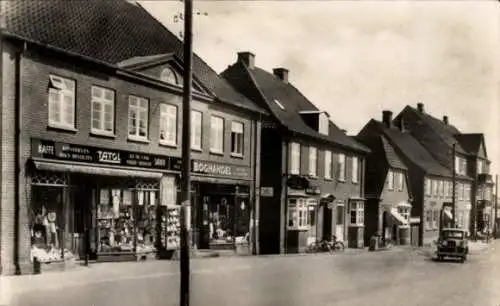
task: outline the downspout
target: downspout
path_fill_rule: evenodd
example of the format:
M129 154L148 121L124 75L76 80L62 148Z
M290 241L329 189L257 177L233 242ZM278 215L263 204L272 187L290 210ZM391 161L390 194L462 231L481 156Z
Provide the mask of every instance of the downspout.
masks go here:
M287 231L288 225L288 186L286 183L288 179L289 173L289 160L290 142L288 138L288 136L285 141L286 146L285 147L285 169L284 174L282 177L282 181L281 185L284 190L284 203L280 203L284 206L283 212L284 210L284 213L282 217L284 218L284 228L281 229L285 231L284 232L283 250L286 255L287 251L287 245L288 229ZM283 182L284 179L284 184Z
M21 51L16 51L15 60L15 139L14 143L15 147L15 173L14 196L15 200L14 215L14 251L13 258L14 256L15 275L21 275L20 260L20 217L20 173L21 169L20 164L20 148L21 116L21 86L22 80L21 76L22 58L23 54L26 49L26 42L24 42Z
M257 216L257 200L261 193L257 191L260 190L260 186L257 186L257 141L261 141L256 138L258 133L257 126L258 125L257 121L254 121L254 125L251 132L252 134L250 139L254 139L253 146L252 151L253 149L253 184L254 188L252 222L253 225L252 230L252 255L257 255L257 222L256 224ZM260 122L262 117L259 113L259 120Z

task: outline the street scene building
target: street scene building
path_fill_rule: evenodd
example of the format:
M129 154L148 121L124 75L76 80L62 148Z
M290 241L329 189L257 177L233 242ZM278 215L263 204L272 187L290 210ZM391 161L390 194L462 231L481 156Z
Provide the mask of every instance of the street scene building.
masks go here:
M0 255L2 274L31 273L33 257L44 263L63 262L87 255L99 261L133 260L178 249L179 243L179 212L177 199L181 161L182 81L182 43L140 6L120 1L90 2L74 2L70 11L66 1L52 2L2 2L5 27L2 39L2 105L1 251ZM198 57L194 56L193 100L191 118L193 247L202 249L227 248L250 253L250 210L259 205L255 190L258 178L259 140L259 116L266 113L240 94ZM122 44L131 39L142 43ZM109 20L108 24L101 24L102 17Z
M260 239L260 253L288 253L303 252L311 241L329 239L334 234L338 240L347 242L348 247L359 248L364 247L364 175L365 159L369 149L355 141L329 120L329 114L319 109L300 92L289 80L289 71L285 68L275 68L272 74L256 66L255 55L250 52L239 52L236 63L228 67L222 74L232 85L254 102L268 111L271 116L265 117L262 124L261 153L261 195L259 236L267 239Z

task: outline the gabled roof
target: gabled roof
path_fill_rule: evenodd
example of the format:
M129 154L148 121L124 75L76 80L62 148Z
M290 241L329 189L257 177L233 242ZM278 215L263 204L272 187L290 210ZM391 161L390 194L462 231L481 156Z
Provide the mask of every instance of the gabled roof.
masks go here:
M138 4L133 4L123 0L112 0L108 1L96 0L77 1L57 0L50 1L1 1L2 9L2 17L3 35L16 37L45 46L51 46L107 63L114 65L124 60L139 57L169 53L174 53L179 59L183 59L183 43L163 25ZM225 80L221 77L198 56L193 53L193 73L221 102L241 108L260 113L264 111L238 92Z
M478 155L479 153L480 148L484 141L484 134L480 133L471 133L469 134L461 134L455 135L455 137L462 148L464 148L469 154Z
M387 137L383 135L379 137L380 144L388 164L391 168L406 170L407 170L407 168L399 157L394 148L387 138Z
M404 156L423 171L429 174L447 177L451 177L452 175L451 171L439 164L421 144L409 133L403 132L397 128L388 128L381 122L373 119L367 124L375 127L386 136L388 141L400 154Z
M312 111L316 112L321 111L308 100L301 92L288 82L284 82L272 74L264 70L257 67L250 69L244 64L240 62L236 62L221 74L229 80L236 78L241 82L243 79L240 74L247 74L254 84L247 83L245 87L250 86L256 87L259 92L268 110L279 123L290 131L319 140L331 143L349 150L354 150L365 154L369 152L368 148L348 136L336 125L329 120L329 135L323 135L308 126L303 120L299 112L302 111Z

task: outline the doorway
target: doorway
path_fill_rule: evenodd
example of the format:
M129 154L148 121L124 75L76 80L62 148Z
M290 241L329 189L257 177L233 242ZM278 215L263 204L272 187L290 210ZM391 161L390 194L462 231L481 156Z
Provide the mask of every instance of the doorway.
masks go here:
M326 240L330 240L332 237L332 209L329 208L328 205L324 205L323 208L324 212L323 217L324 218L323 223L323 239Z
M345 236L344 231L345 233L345 207L344 203L340 203L342 204L337 204L336 211L337 220L336 224L335 233L336 239L339 241L344 241Z

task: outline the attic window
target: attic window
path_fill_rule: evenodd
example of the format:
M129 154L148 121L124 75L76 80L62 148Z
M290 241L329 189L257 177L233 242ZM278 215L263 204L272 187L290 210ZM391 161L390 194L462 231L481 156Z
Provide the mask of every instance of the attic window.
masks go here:
M274 98L274 102L283 110L285 110L284 106L283 106L279 100L275 99Z
M319 116L318 132L324 135L328 135L329 133L329 121L327 116L325 113L321 113Z
M178 85L178 80L175 72L170 68L166 68L162 70L160 77L161 80L165 82L173 84Z

